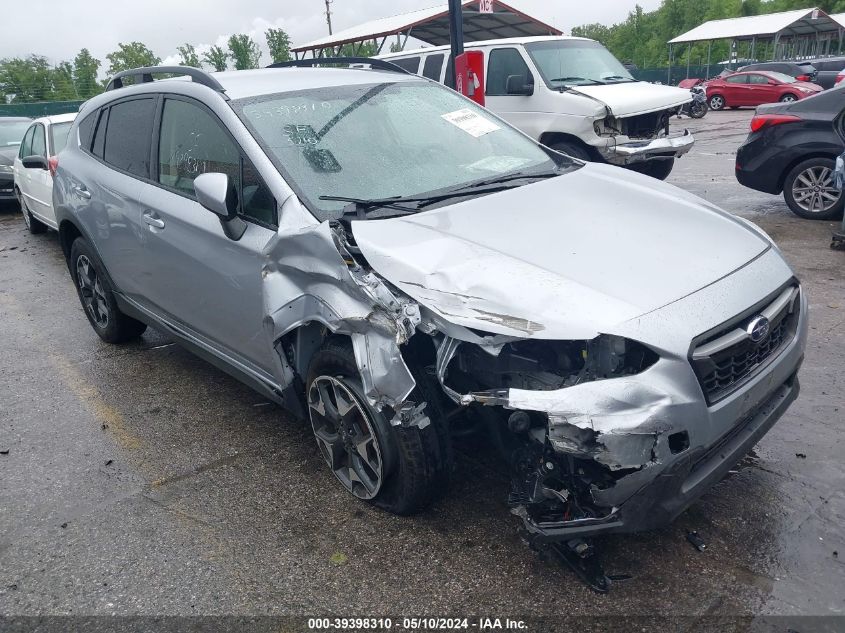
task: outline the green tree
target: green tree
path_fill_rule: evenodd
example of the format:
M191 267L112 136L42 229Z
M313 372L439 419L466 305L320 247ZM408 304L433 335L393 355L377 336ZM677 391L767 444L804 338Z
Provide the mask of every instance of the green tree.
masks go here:
M134 41L128 44L118 43L119 49L107 55L106 57L110 64L108 71L109 76L121 71L142 67L155 66L161 64L161 59L154 54L147 46L140 42Z
M53 70L44 56L31 55L27 58L13 58L0 61L0 91L11 98L12 102L19 103L42 101L53 99Z
M248 34L239 34L230 36L228 43L230 53L235 69L239 70L258 68L261 54L259 47Z
M291 42L289 36L285 31L279 28L270 28L265 33L267 43L270 53L272 63L288 61L292 58L290 52Z
M98 71L101 65L100 60L93 58L87 48L83 48L76 56L73 63L73 82L79 99L87 99L98 94L101 90L101 86L97 80Z
M69 62L65 61L56 65L52 71L52 83L51 100L66 101L79 99L73 79L73 65Z
M201 67L201 65L199 57L194 46L188 43L184 45L176 48L180 56L180 65L189 66L199 68Z
M227 52L219 46L211 46L211 47L203 56L202 61L215 69L215 71L221 72L226 70L229 56Z

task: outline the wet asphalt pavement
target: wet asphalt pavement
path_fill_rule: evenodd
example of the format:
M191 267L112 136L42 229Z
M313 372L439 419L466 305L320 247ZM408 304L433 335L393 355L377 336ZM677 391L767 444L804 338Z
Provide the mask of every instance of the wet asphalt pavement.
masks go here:
M319 455L309 428L263 400L261 396L151 330L137 343L119 347L102 344L86 321L68 274L55 232L31 237L14 207L0 210L0 407L0 507L0 614L245 614L377 615L810 614L845 613L845 407L845 254L827 248L836 223L804 221L790 214L782 199L741 188L734 179L733 155L746 134L751 112L713 112L701 121L678 120L699 138L691 154L679 162L670 181L760 225L774 238L805 284L811 303L811 330L799 399L738 469L665 530L602 540L607 571L633 575L604 596L593 593L555 562L542 559L523 545L505 505L509 483L486 453L459 454L454 486L449 496L421 517L397 518L357 501L341 490ZM686 541L686 530L697 530L708 546L699 553Z

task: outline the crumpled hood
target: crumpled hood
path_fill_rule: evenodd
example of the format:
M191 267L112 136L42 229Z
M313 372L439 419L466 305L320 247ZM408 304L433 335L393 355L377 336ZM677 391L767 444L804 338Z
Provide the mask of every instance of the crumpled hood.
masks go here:
M493 333L549 339L590 339L601 333L612 333L615 325L674 302L730 274L769 248L768 242L735 219L702 200L675 187L624 169L603 165L589 164L559 177L408 217L352 222L352 232L364 256L379 275L449 322Z
M573 91L586 95L603 103L609 107L613 115L617 117L626 117L680 106L691 101L692 97L690 91L670 86L660 85L643 82L628 82L604 85L591 85L572 87Z

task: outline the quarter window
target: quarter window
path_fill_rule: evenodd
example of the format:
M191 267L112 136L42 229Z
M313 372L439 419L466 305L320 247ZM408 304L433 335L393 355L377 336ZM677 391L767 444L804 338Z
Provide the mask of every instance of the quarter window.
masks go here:
M491 51L489 55L486 94L490 96L500 96L507 95L506 89L508 77L514 75L521 76L525 84L534 84L533 76L519 51L514 48L504 48Z
M444 54L436 54L430 55L425 59L422 76L439 82L444 58Z
M201 174L214 172L226 174L239 195L241 214L262 224L271 225L276 223L274 198L262 181L253 165L241 155L239 148L217 120L204 109L182 100L166 99L164 105L158 151L159 172L158 179L161 184L190 197L195 198L194 180Z
M155 99L145 98L120 102L110 107L103 156L104 161L118 169L143 178L150 178L150 157L149 144L152 131L152 123L155 105Z
M413 57L400 59L388 60L403 69L416 74L419 72L420 60L420 56Z
M104 108L100 113L93 142L92 153L97 157L102 158L104 149L106 131L108 119L108 108Z

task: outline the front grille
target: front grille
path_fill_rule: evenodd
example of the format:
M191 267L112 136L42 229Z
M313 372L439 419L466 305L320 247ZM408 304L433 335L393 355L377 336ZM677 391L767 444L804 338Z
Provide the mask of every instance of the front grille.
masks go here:
M797 286L791 285L783 291L772 301L706 338L697 345L692 354L692 364L708 403L713 404L733 392L764 368L794 338L799 317L800 303L800 291ZM749 324L762 314L769 319L769 334L757 342L753 341L747 331Z

